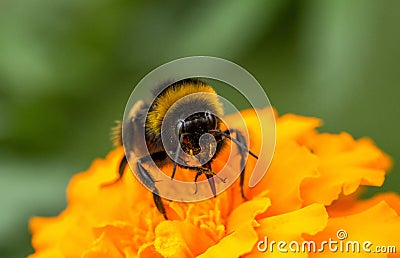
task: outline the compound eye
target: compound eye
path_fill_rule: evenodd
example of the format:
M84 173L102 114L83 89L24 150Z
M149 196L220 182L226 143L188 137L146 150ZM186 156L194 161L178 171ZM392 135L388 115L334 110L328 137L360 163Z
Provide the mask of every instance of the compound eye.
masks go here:
M184 127L185 121L183 120L179 120L177 124L177 133L179 138L180 136L183 132L184 131Z
M205 111L205 116L207 121L211 124L213 129L216 129L216 121L214 117L209 111Z
M209 119L207 120L212 119L211 113L209 111L205 111L205 115L206 119Z

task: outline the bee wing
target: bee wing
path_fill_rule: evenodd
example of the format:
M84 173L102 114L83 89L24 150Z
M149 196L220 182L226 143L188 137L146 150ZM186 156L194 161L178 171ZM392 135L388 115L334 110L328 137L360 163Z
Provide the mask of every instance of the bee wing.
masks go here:
M129 157L131 152L133 152L137 158L146 155L145 150L147 149L145 141L145 125L146 117L149 105L143 101L138 101L132 108L129 113L128 117L124 121L121 127L122 138L122 142Z

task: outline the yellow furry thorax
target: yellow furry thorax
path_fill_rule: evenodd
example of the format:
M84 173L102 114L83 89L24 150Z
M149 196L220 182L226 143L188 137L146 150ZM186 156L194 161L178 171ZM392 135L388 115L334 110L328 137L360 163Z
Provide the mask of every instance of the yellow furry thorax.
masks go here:
M218 116L222 116L223 112L222 103L219 101L218 96L214 89L209 85L200 81L189 82L177 83L169 86L158 95L153 102L147 115L146 124L146 129L147 133L159 135L161 132L161 125L166 114L173 105L184 97L190 96L183 101L179 104L178 108L182 108L189 107L185 105L191 105L191 102L197 101L201 101L207 104L211 111L215 113ZM211 94L198 95L200 94L189 96L189 95L202 92Z

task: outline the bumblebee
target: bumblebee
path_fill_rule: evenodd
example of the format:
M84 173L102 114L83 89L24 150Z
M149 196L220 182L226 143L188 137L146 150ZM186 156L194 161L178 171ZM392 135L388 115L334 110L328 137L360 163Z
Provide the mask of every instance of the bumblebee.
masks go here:
M242 133L234 128L223 130L223 123L219 117L223 117L223 108L214 89L209 85L198 79L193 78L182 80L169 85L162 85L154 91L154 98L153 102L138 101L130 111L128 117L114 129L114 144L118 146L125 145L125 154L119 165L119 178L121 178L130 157L130 153L134 153L137 158L135 171L140 181L152 191L154 203L160 213L168 220L167 214L156 185L156 181L150 173L142 165L152 160L159 168L168 163L172 165L171 181L174 177L177 167L186 168L194 172L194 183L196 187L195 194L197 190L197 181L200 175L205 175L215 198L216 190L214 176L223 182L225 180L212 170L212 164L228 140L237 145L241 156L240 165L240 189L242 198L246 199L243 189L245 161L247 153L257 159L259 158L246 147L246 141ZM177 145L175 150L168 150L169 156L161 138L164 131L170 132L167 138ZM190 165L180 158L182 152L198 160L201 165ZM215 138L215 145L209 144L201 145L201 136L208 133ZM182 118L183 110L191 115ZM137 135L144 135L144 140L140 141Z

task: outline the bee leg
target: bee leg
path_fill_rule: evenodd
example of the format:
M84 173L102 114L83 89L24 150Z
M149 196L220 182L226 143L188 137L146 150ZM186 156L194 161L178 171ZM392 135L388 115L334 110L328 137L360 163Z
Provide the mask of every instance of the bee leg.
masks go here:
M140 181L144 184L152 191L153 197L154 202L159 212L163 215L166 220L168 220L168 219L164 205L159 194L158 190L155 185L155 181L154 180L147 170L142 166L143 158L138 160L136 164L137 166L137 170Z
M206 176L208 180L209 184L213 194L214 198L216 197L216 192L215 181L213 175L209 174L206 174Z
M190 167L190 169L198 170L195 178L196 189L195 193L197 193L197 179L201 174L205 174L207 178L210 185L210 187L215 198L216 196L216 191L214 177L215 176L224 183L226 182L226 178L221 178L218 174L211 170L211 166L210 163L207 163L200 167Z
M124 155L121 161L120 160L119 168L118 173L119 171L119 180L122 177L126 167L128 163L126 156Z
M119 174L118 178L111 182L105 183L100 186L103 187L101 188L106 187L113 185L119 181L120 181L124 173L126 167L128 163L127 160L126 156L124 155L119 164L118 172Z
M156 187L153 191L153 200L158 210L163 216L166 219L164 220L168 220L168 218L165 209L164 204L163 204L160 196L159 195L157 188Z
M173 166L173 170L171 175L171 179L172 181L175 175L176 170L178 163L178 161L177 161L179 157L181 147L180 149L180 145L179 145L176 152ZM181 143L182 138L182 136L180 141Z
M172 174L171 175L171 179L172 181L175 175L176 170L178 163L178 161L181 149L181 146L184 136L188 135L188 133L182 133L180 137L179 144L176 151L175 157L173 161L174 161Z
M217 133L229 139L237 145L238 145L241 150L245 153L247 152L248 153L255 158L258 159L258 156L248 149L245 144L246 142L246 141L242 134L238 130L234 129L230 129L230 130L223 131L217 130L210 130L210 132ZM230 134L230 133L235 132L238 138L238 139L233 138ZM239 141L239 136L242 139L240 140Z
M211 177L216 176L221 182L225 183L227 178L223 178L221 177L216 173L210 169L205 167L190 167L188 168L196 170L200 172L202 173L200 174L210 175Z
M240 165L241 170L240 177L240 187L241 195L244 200L248 200L244 193L244 188L245 168L245 156L247 152L251 153L250 152L245 146L246 144L246 140L242 134L238 130L233 129L225 131L225 133L229 135L230 132L234 132L236 135L237 140L231 137L230 138L231 140L236 143L239 147L239 151L241 156Z
M198 171L196 174L194 181L196 189L195 187L195 191L194 194L197 194L198 190L197 180L199 176L203 174L203 172Z

